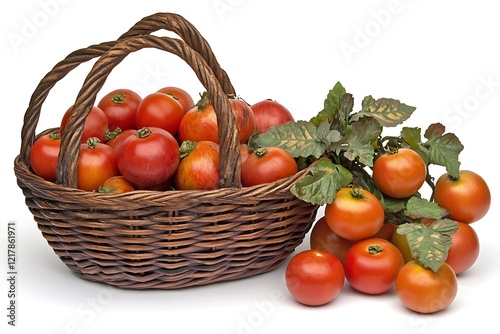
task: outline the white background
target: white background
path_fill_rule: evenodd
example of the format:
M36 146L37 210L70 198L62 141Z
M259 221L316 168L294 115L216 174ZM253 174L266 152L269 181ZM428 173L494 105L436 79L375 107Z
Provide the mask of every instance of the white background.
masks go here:
M0 286L1 332L63 333L156 332L181 333L307 333L318 327L327 332L345 331L402 334L472 331L480 324L487 328L497 328L498 312L493 307L500 296L498 285L500 279L498 242L497 169L493 160L497 154L497 123L491 119L500 106L500 79L498 35L500 24L495 1L411 1L407 0L321 1L214 0L196 1L115 1L28 0L3 2L0 9L2 59L1 68L3 135L1 174L3 191L1 233L2 268L6 268L6 223L16 221L18 241L17 329L7 325L7 282L2 277ZM19 150L21 122L31 94L42 77L71 51L93 44L115 39L141 18L156 12L176 12L190 20L209 41L222 66L229 74L238 94L251 103L270 97L287 106L298 119L308 119L321 109L328 90L339 80L354 96L357 109L364 95L396 98L418 108L407 125L425 127L434 122L441 122L460 138L465 147L461 156L462 168L476 171L490 183L493 200L491 210L485 218L473 225L481 240L481 254L473 268L459 277L459 292L453 304L446 310L433 315L419 315L404 308L393 291L381 296L367 296L354 292L347 284L335 301L322 307L310 308L297 304L288 294L284 282L285 263L273 272L242 280L175 291L124 291L85 281L73 275L57 257L40 234L17 185L13 171L13 161ZM202 89L192 72L178 58L159 52L143 51L127 58L111 75L101 93L119 87L133 88L143 94L167 85L181 86L196 97ZM63 113L73 101L89 68L90 64L79 67L55 87L43 107L39 130L58 125ZM297 251L309 247L308 236ZM444 170L436 169L437 177Z

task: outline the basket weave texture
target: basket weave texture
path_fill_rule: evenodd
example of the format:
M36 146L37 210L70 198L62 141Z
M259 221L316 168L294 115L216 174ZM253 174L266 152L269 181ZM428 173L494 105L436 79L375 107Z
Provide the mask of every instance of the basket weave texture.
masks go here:
M241 165L237 128L234 115L230 109L228 94L236 94L225 71L221 69L209 45L193 25L177 14L167 13L156 13L141 20L115 41L93 45L73 52L60 62L42 79L32 95L24 120L20 153L14 160L14 171L28 207L42 234L54 251L72 272L85 279L128 289L176 289L244 278L270 271L277 267L300 245L315 219L318 207L297 199L290 191L291 186L306 175L306 169L293 176L271 183L250 187L241 187L240 179ZM88 192L77 189L77 159L84 122L109 73L129 54L144 48L155 48L177 55L191 67L206 90L216 111L219 127L221 189L208 191L152 191L140 190L119 194ZM54 85L77 66L95 58L97 59L77 96L73 110L62 138L56 183L48 182L34 174L30 167L29 156L33 143L37 137L51 130L35 134L43 103ZM160 37L151 34L163 29L174 32L182 38Z

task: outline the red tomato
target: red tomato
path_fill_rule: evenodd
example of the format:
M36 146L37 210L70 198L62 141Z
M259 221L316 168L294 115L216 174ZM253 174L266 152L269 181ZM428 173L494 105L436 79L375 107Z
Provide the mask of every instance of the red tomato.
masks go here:
M89 113L85 121L81 139L82 144L86 143L87 139L94 137L98 138L104 144L106 137L106 132L108 128L108 120L106 114L99 108L94 106ZM60 127L60 131L61 135L63 134L72 111L73 107L72 105L65 113L62 119Z
M116 175L118 176L113 176L108 179L98 188L98 192L103 193L123 193L135 190L135 187L129 182L121 175Z
M434 197L435 202L451 213L451 219L465 223L473 223L484 217L489 210L491 202L491 194L488 185L484 179L478 174L468 170L461 170L458 179L453 179L446 173L439 177L435 184Z
M195 142L185 141L181 146L180 152L182 157L174 177L175 188L181 190L210 190L220 188L219 153L219 144L208 141L203 141Z
M147 189L159 186L163 184L174 175L179 163L179 146L176 139L170 133L163 129L150 127L152 128L142 128L134 135L129 136L125 141L118 156L118 167L122 175L137 188Z
M398 227L390 223L385 223L379 231L373 237L381 238L389 241L391 240L393 233L397 228Z
M419 190L425 181L427 174L427 167L423 159L414 150L406 148L400 148L396 153L387 153L383 154L376 159L373 166L372 176L373 180L379 189L385 194L394 198L403 198L411 196Z
M383 206L380 202L373 194L366 190L361 188L342 188L337 193L333 202L326 205L325 210L325 215L327 223L332 231L345 239L354 240L359 240L372 237L381 230L384 224L385 215Z
M267 131L271 126L276 126L285 123L289 121L294 121L294 117L286 107L279 103L270 99L266 99L256 103L251 106L251 108L255 116L256 124L256 129L259 133L263 133Z
M285 275L286 285L288 290L295 300L303 304L310 306L317 306L329 303L337 297L342 290L345 280L345 274L340 260L333 255L324 251L316 250L305 250L294 255L289 262L286 268Z
M387 292L395 286L397 275L405 263L404 259L400 251L391 243L385 239L377 238L369 238L355 243L348 251L345 257L344 263L344 267L346 278L349 283L354 289L367 294L381 294Z
M241 180L244 187L273 182L293 175L298 172L298 167L294 158L284 149L277 147L266 147L264 148L259 148L249 154L241 169Z
M313 226L309 237L310 243L310 248L313 249L322 250L334 255L342 262L343 262L346 254L348 250L355 242L341 237L334 233L329 227L324 216L323 215Z
M123 131L129 129L136 129L136 115L138 107L142 99L137 93L129 89L116 89L107 94L99 101L97 106L104 111L108 119L108 128L111 132L118 127Z
M477 234L473 228L468 224L460 222L457 222L459 227L457 231L451 235L452 241L452 245L448 251L448 255L446 261L452 268L457 275L469 269L476 261L479 256L480 248L479 240Z
M136 117L136 124L137 128L150 127L158 127L166 130L174 136L176 136L179 128L180 123L185 113L181 104L173 97L167 94L157 92L148 95L142 100L138 107Z
M456 297L458 288L458 284L456 276L452 268L446 262L435 272L432 270L423 267L415 261L410 261L404 265L399 272L396 281L396 291L399 298L406 307L416 312L423 313L433 313L444 309L450 305Z
M186 112L193 108L195 104L194 101L188 92L178 87L168 86L169 87L164 87L158 90L158 92L168 94L170 95L180 103L184 110Z
M50 182L56 182L56 174L61 137L58 131L55 131L39 137L37 139L33 144L30 154L30 164L35 174Z
M78 188L87 191L95 191L108 179L113 176L120 175L117 166L117 156L115 151L106 144L100 143L98 139L94 137L95 138L89 138L86 144L81 144L80 149L77 166L78 180Z
M179 138L181 142L188 140L191 141L199 141L206 140L219 143L218 132L218 124L215 111L207 96L204 94L195 107L188 111L182 120L179 126ZM229 100L231 108L236 118L237 126L239 134L239 139L240 143L246 143L250 137L256 130L255 117L250 107L243 100L234 98Z

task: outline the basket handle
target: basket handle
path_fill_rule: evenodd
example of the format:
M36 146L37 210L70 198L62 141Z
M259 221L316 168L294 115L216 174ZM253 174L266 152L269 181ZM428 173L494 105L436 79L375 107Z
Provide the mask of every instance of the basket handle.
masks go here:
M201 55L208 63L226 93L236 95L233 87L225 71L221 68L208 43L193 25L181 16L177 14L169 13L158 13L145 17L139 21L117 40L100 43L72 52L64 59L55 65L51 71L47 73L36 88L32 95L27 109L24 116L23 126L21 130L21 141L20 155L29 167L29 155L34 142L36 129L40 116L42 106L50 91L56 83L66 76L70 72L81 64L100 56L121 40L136 36L146 35L162 29L168 30L174 32L182 38L191 47Z
M155 13L142 19L133 26L127 32L120 36L119 40L135 36L150 34L161 29L165 29L174 32L192 48L200 54L210 66L219 82L220 82L224 92L231 95L236 95L235 91L227 74L220 66L209 44L192 24L180 15L172 13Z
M225 188L232 187L241 187L240 175L241 171L241 162L238 132L235 116L231 109L228 97L212 70L202 56L181 40L167 37L159 37L152 35L141 35L120 40L98 59L87 76L77 97L71 114L68 120L67 127L62 136L57 173L57 183L69 187L77 188L77 159L73 158L79 154L80 142L86 118L95 102L96 97L106 80L112 69L117 65L130 53L146 48L154 48L166 51L178 56L186 62L193 70L207 91L215 110L218 122L218 134L220 145L220 151L219 162L221 187Z

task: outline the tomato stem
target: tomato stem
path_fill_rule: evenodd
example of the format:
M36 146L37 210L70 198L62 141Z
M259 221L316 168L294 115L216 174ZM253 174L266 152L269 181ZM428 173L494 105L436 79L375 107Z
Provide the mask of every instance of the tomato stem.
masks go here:
M352 197L357 199L361 199L365 198L361 190L361 188L357 187L352 187L350 193Z
M375 244L368 246L368 252L373 255L375 255L380 253L384 250L383 249L380 245L376 244Z
M261 148L257 148L254 152L257 156L258 157L263 157L267 152L267 151L266 147L259 147Z
M49 138L52 140L57 140L61 139L61 135L59 131L54 131L49 134Z
M92 137L88 138L86 143L87 143L88 148L93 149L97 146L98 142L99 144L100 142L99 138L95 137Z
M198 102L196 104L197 109L200 111L204 110L210 103L210 100L208 96L208 94L206 91L200 94L200 98Z
M144 127L140 129L138 129L136 135L140 138L144 138L148 137L151 133L151 131L148 127Z
M184 141L183 141L179 149L179 154L181 159L189 155L195 148L197 143L195 141L191 141L188 140Z
M126 97L126 95L124 93L120 92L116 94L112 96L111 95L111 99L114 104L123 104Z
M113 131L111 131L108 129L107 129L105 134L105 138L107 141L116 138L122 131L120 127L116 127Z

